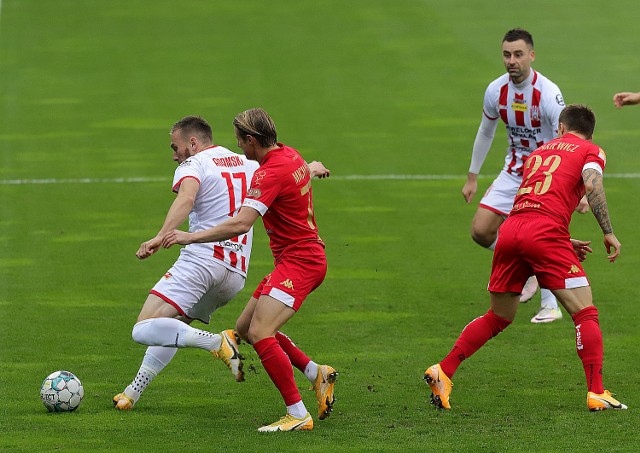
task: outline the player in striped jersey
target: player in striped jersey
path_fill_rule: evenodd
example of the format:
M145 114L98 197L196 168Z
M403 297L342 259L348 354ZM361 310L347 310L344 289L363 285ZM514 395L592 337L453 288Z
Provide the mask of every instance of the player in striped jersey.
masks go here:
M515 196L522 179L524 163L531 152L556 136L558 128L558 117L564 106L564 102L560 89L546 77L531 68L535 55L532 35L523 29L513 29L505 34L502 44L503 61L507 72L489 84L484 96L482 120L474 143L471 162L466 183L461 191L467 203L471 202L477 190L477 178L492 143L498 123L502 121L505 125L509 144L503 169L484 195L472 221L471 236L479 245L493 250L497 241L498 229L512 209ZM563 317L556 299L548 289L541 289L541 308L531 321L535 323L554 321ZM537 282L533 276L523 290L522 302L528 301L537 292ZM580 207L583 213L587 207L585 199Z
M321 285L326 275L327 265L324 243L319 235L314 212L311 179L315 176L322 178L330 175L329 170L317 162L307 165L301 155L295 149L278 142L275 124L267 112L260 108L253 108L237 114L233 122L238 144L247 158L260 162L260 168L256 171L242 208L236 216L213 228L196 232L172 231L163 238L163 247L170 247L176 244L189 244L201 242L221 241L248 231L260 217L268 235L275 267L259 284L236 323L238 333L253 346L265 370L283 398L288 413L277 421L259 428L259 432L310 430L314 427L313 418L305 406L295 381L292 366L300 370L313 385L318 406L318 417L321 421L330 415L334 401L334 386L338 372L332 367L315 363L280 330L297 312L309 294Z
M135 341L149 346L134 381L122 392L113 398L116 409L131 410L146 387L171 360L179 348L192 347L206 350L222 360L231 370L237 382L245 379L233 329L216 334L189 326L195 318L207 324L213 312L227 303L244 287L252 245L252 229L245 234L215 243L192 244L181 250L179 258L151 290L134 326L132 336ZM158 250L165 234L181 225L189 217L189 231L199 231L218 225L234 215L245 199L248 184L259 165L221 146L213 145L212 130L208 123L200 117L188 116L177 122L171 129L171 147L174 153L173 158L179 165L175 172L172 189L177 195L167 214L163 225L154 238L142 243L136 254L139 259L146 259Z

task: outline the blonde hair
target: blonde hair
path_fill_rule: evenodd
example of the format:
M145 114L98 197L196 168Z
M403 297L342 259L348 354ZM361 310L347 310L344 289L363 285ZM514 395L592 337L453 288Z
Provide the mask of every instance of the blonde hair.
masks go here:
M272 146L277 144L277 133L275 124L267 112L260 108L253 108L237 114L233 121L234 126L241 135L246 136L250 135L255 137L262 147L267 147Z

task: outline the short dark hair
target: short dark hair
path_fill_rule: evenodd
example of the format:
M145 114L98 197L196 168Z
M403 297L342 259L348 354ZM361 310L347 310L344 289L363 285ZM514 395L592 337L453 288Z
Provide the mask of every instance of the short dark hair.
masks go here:
M179 130L182 136L182 137L189 136L196 136L205 143L213 143L213 138L212 129L206 120L199 116L186 116L174 124L171 129L171 133Z
M564 124L567 132L577 132L585 136L589 139L592 137L596 122L595 114L589 106L578 104L570 104L563 109L559 117L559 122Z
M240 113L234 118L233 123L238 132L245 137L249 135L253 136L259 142L262 147L267 147L277 145L277 134L276 127L273 121L266 111L261 108L253 108Z
M516 28L508 31L504 36L502 42L514 42L519 40L523 40L532 48L534 48L534 44L532 36L529 32L521 28Z

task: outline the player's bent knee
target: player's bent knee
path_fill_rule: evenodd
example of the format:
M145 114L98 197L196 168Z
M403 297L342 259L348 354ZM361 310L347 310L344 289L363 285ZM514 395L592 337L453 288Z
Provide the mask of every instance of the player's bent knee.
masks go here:
M496 234L488 234L484 232L480 232L472 229L471 233L471 237L476 243L485 248L490 248L496 239Z
M252 325L247 332L246 338L251 344L255 344L259 341L270 336L273 336L274 333L265 331L265 329L257 328Z
M146 332L147 328L152 320L153 319L146 319L136 323L133 327L132 332L132 339L136 342L142 344L148 344L148 340Z

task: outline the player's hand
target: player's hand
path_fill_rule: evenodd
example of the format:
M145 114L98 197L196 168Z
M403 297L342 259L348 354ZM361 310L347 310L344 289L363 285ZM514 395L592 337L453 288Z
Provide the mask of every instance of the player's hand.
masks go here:
M137 258L141 260L145 259L157 252L162 244L162 238L157 236L147 241L142 243L136 253Z
M477 191L477 175L471 173L467 176L467 180L462 189L462 193L464 198L467 203L471 203L474 196Z
M621 108L625 105L634 105L640 103L640 93L626 92L622 92L614 95L613 100L614 104L617 108Z
M620 254L620 250L621 244L613 233L605 234L603 241L608 254L608 260L613 263L617 258Z
M309 170L310 170L311 178L316 177L321 178L319 179L325 178L330 176L330 170L325 167L322 163L317 161L314 161L308 164Z
M173 230L165 235L162 241L162 248L169 248L173 245L177 244L186 245L190 244L194 241L191 238L191 233L186 232L179 230Z
M587 254L594 251L589 247L591 241L583 241L571 238L570 240L575 252L578 257L579 261L582 262L587 258Z
M575 209L576 212L583 214L589 211L589 205L586 196L583 196Z

